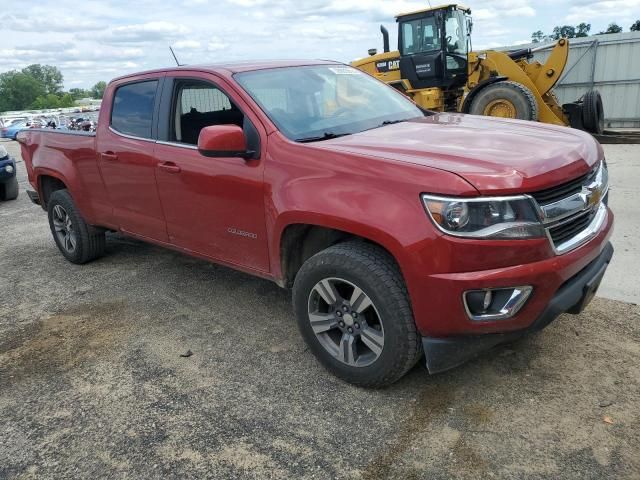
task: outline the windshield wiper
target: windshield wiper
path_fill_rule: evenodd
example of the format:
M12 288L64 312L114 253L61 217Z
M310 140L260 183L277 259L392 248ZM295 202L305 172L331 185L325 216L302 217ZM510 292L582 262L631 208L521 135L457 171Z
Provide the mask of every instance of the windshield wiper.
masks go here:
M350 133L342 133L326 132L320 136L316 136L299 138L294 141L301 143L305 143L319 141L332 139L337 138L344 136L351 135Z
M395 124L408 121L406 119L403 119L399 120L386 120L381 123L380 126L383 126Z

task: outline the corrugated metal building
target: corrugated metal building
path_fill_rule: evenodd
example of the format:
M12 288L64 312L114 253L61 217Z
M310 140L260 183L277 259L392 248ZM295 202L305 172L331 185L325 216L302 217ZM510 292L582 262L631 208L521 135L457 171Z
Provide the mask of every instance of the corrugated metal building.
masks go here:
M568 103L577 100L587 91L594 88L600 91L603 101L606 127L613 128L631 127L640 129L640 32L628 32L626 33L599 35L582 38L570 39L570 47L569 60L563 76L555 87L555 92L561 103ZM534 53L534 59L543 63L549 55L549 49ZM513 46L508 49L532 48L541 46L539 44Z

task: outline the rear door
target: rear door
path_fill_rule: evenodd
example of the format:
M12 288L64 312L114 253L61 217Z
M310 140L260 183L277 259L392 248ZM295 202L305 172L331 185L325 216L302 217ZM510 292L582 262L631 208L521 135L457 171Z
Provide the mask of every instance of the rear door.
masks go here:
M196 146L200 129L210 125L234 124L243 127L249 140L249 149L259 151L266 143L266 136L260 123L243 100L237 96L223 80L209 74L184 72L183 76L166 76L160 116L159 138L155 152L157 167L157 182L171 244L235 265L268 273L269 267L264 206L264 152L259 158L248 160L237 158L210 158L200 155Z
M103 122L98 126L97 141L97 152L100 169L113 209L114 218L119 228L126 232L163 242L168 240L165 221L156 182L156 161L154 155L156 132L157 112L163 78L143 78L118 83L109 97L104 99L103 103L111 106L111 115L108 122Z

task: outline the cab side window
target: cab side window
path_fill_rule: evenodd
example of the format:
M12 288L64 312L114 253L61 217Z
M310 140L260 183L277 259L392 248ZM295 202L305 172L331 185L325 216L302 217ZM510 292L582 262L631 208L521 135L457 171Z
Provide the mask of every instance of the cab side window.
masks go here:
M113 103L111 115L111 127L118 132L129 135L142 138L152 138L152 128L154 108L156 93L158 84L158 80L154 80L128 84L118 87L115 93Z
M172 141L193 145L197 144L199 133L205 127L215 125L236 125L242 128L244 123L244 115L231 101L227 95L213 85L202 82L185 81L177 84L173 110Z

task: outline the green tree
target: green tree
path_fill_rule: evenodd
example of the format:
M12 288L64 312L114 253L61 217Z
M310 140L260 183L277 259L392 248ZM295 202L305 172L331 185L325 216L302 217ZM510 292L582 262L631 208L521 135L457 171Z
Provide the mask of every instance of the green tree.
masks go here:
M620 33L623 31L622 27L621 27L615 23L611 23L608 27L607 30L599 32L599 34L611 34Z
M558 40L562 38L576 38L576 28L568 25L563 26L556 26L553 31L552 37L554 40Z
M84 89L78 88L71 88L69 91L74 100L77 100L89 97L91 94L90 92Z
M639 20L635 20L637 21L630 27L630 31L640 31L640 18Z
M531 38L532 42L535 43L539 43L544 41L545 37L544 33L540 30L537 31L532 33Z
M48 65L33 64L26 67L22 70L22 73L29 75L42 84L47 94L58 94L62 92L63 86L63 75L57 67Z
M30 75L15 70L0 74L0 111L19 110L27 108L40 96L46 95L46 91L41 83Z
M46 96L38 96L29 107L32 109L40 110L41 109L46 109L47 107L47 100Z
M587 37L589 34L591 28L591 24L587 24L583 22L578 25L577 24L576 31L576 35L575 33L576 38Z
M95 99L102 99L107 85L105 81L99 81L91 88L90 93L91 91L91 96Z
M75 105L75 101L71 93L65 93L60 100L60 107L63 108L67 108L72 107Z
M37 97L35 101L29 106L33 109L52 109L61 108L61 97L51 93L46 95Z

